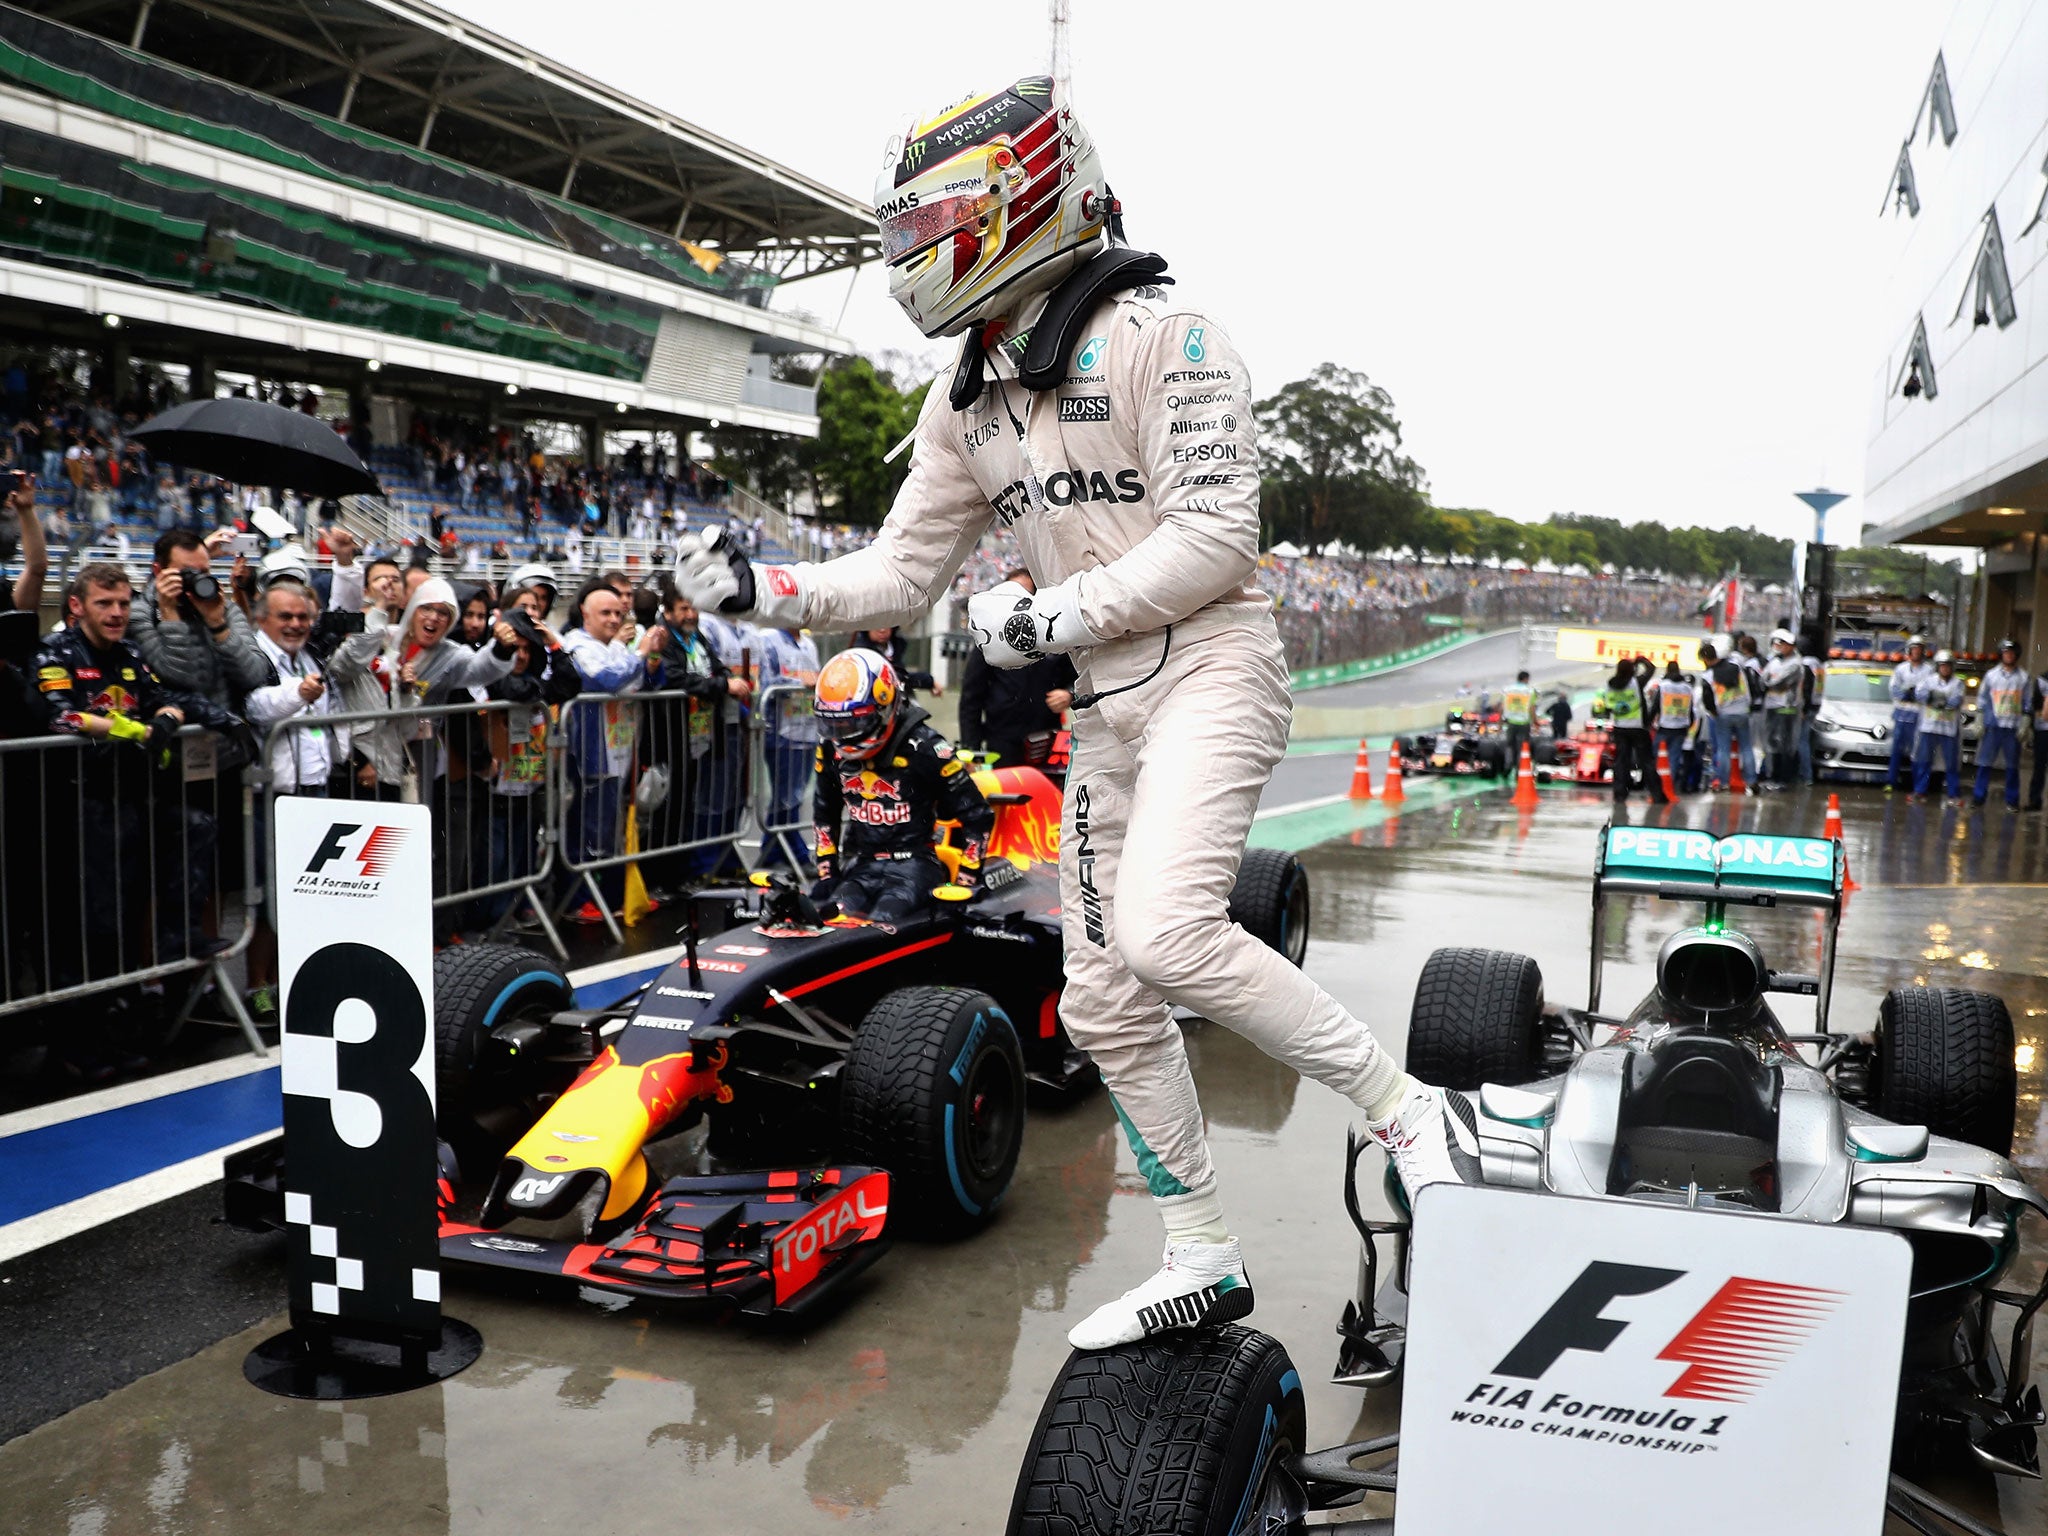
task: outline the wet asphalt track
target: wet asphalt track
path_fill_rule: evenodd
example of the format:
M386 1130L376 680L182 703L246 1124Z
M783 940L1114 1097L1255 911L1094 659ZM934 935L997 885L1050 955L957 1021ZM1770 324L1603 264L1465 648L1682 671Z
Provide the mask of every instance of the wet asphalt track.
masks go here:
M844 1310L800 1336L776 1337L628 1305L450 1280L446 1310L482 1329L486 1356L453 1382L404 1397L326 1407L270 1399L242 1383L241 1356L282 1322L279 1246L210 1225L210 1190L0 1268L0 1435L0 1528L26 1533L465 1533L589 1530L632 1536L678 1528L989 1532L1000 1528L1022 1448L1072 1321L1156 1264L1158 1229L1129 1154L1100 1095L1069 1111L1033 1117L1016 1189L992 1230L955 1246L902 1245L864 1279ZM1307 853L1317 897L1310 970L1400 1050L1414 977L1432 946L1477 940L1534 954L1556 1000L1585 998L1587 869L1606 798L1559 790L1522 815L1493 792L1373 824ZM1851 864L1866 888L1849 903L1837 997L1838 1026L1870 1019L1885 988L1908 981L1994 987L2008 999L2032 1065L2023 1077L2018 1156L2035 1180L2048 1177L2040 1021L2048 1015L2048 948L2037 913L2048 870L2048 819L1920 808L1860 791L1848 797ZM1247 1246L1259 1304L1253 1321L1285 1340L1308 1386L1311 1433L1326 1444L1395 1422L1397 1402L1326 1385L1356 1252L1337 1184L1347 1106L1213 1026L1195 1024L1189 1036L1227 1202ZM1797 795L1684 804L1670 818L1714 830L1818 831L1821 802ZM1608 963L1609 1001L1640 994L1672 915L1639 903ZM1756 925L1775 964L1795 967L1815 941L1810 923L1784 916ZM2040 1486L2005 1486L2002 1516L2013 1533L2048 1530ZM1945 1489L1988 1514L2001 1494L1986 1479ZM2048 1245L2032 1228L2023 1275L2036 1275Z
M1485 692L1497 693L1516 676L1520 653L1520 632L1506 629L1378 677L1303 692L1296 697L1300 707L1337 710L1378 709L1456 701L1460 687L1470 687L1472 699ZM1355 748L1339 743L1297 743L1297 749L1278 765L1262 801L1263 810L1345 792L1350 782ZM1587 687L1600 679L1601 668L1550 658L1533 662L1529 669L1542 701L1558 686ZM1383 777L1388 734L1375 731L1371 736L1375 785ZM1342 749L1325 753L1314 748L1334 744Z

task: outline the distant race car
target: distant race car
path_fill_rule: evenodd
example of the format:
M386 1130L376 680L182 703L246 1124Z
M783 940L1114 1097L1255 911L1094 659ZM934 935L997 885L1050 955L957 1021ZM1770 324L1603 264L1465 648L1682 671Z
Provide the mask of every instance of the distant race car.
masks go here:
M1611 728L1602 717L1579 725L1575 734L1563 741L1551 740L1535 744L1532 750L1532 767L1539 783L1564 782L1587 785L1611 785L1613 781L1615 749Z
M1952 1462L2011 1476L2038 1477L2042 1394L2027 1378L2032 1322L2048 1298L2048 1276L2023 1290L2004 1287L2019 1263L2018 1221L2048 1207L2010 1162L2017 1089L2012 1021L1990 993L1906 986L1888 993L1868 1034L1832 1032L1829 1011L1844 869L1838 841L1612 827L1603 830L1594 875L1593 933L1600 936L1608 897L1634 894L1702 904L1706 920L1665 940L1653 990L1625 1015L1600 1014L1602 951L1593 948L1588 1008L1546 1007L1540 970L1530 957L1483 949L1439 949L1424 966L1410 1021L1406 1067L1419 1078L1473 1094L1482 1179L1543 1201L1616 1197L1673 1208L1733 1211L1772 1221L1872 1227L1902 1234L1913 1254L1892 1455L1895 1469ZM1303 1533L1306 1513L1399 1488L1395 1470L1356 1463L1398 1449L1399 1435L1310 1452L1299 1376L1279 1342L1249 1327L1229 1326L1071 1357L1055 1384L1024 1462L1010 1530L1035 1536L1120 1531L1131 1507L1143 1508L1147 1530ZM1369 1137L1355 1128L1348 1147L1346 1204L1364 1242L1357 1294L1343 1309L1335 1382L1372 1389L1395 1381L1406 1349L1409 1222L1365 1219L1356 1183ZM1813 909L1825 919L1817 973L1773 971L1754 940L1726 925L1727 911L1744 907ZM1887 1501L1915 1530L1986 1532L1894 1474ZM1769 1005L1773 993L1815 997L1816 1032L1788 1033ZM1159 1445L1200 1476L1159 1477L1156 1458L1118 1449ZM1406 1205L1389 1170L1384 1181L1398 1208Z
M729 1304L754 1315L802 1313L880 1254L897 1230L957 1235L985 1224L1007 1193L1023 1137L1027 1086L1061 1097L1089 1091L1098 1077L1061 1026L1062 953L1057 865L1061 795L1036 768L976 771L997 812L979 893L893 925L821 908L787 879L695 894L731 919L713 934L688 934L683 958L618 999L579 1009L568 978L548 957L508 944L452 947L435 956L435 1027L443 1261L517 1269L652 1298ZM1299 965L1310 920L1307 875L1291 853L1248 850L1230 906L1234 919ZM231 1223L259 1229L282 1225L282 1137L230 1157L226 1198ZM705 1122L707 1172L659 1180L646 1148Z
M1502 776L1511 770L1505 738L1505 727L1500 710L1482 700L1478 708L1449 710L1443 730L1396 737L1394 744L1404 775L1431 774Z

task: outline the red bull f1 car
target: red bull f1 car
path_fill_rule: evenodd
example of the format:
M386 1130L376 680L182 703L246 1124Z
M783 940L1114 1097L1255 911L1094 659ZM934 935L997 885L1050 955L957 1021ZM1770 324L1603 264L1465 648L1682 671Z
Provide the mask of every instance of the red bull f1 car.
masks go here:
M727 1304L753 1316L802 1314L880 1256L896 1232L960 1235L987 1223L1006 1196L1022 1143L1027 1094L1076 1096L1097 1080L1061 1025L1062 951L1057 860L1060 794L1036 768L977 773L997 812L978 893L888 925L817 904L787 879L697 893L682 958L616 997L577 997L550 958L510 945L457 946L436 956L435 1017L443 1261L526 1271L642 1296ZM1252 849L1241 870L1232 915L1299 964L1308 938L1307 876L1292 855ZM228 1164L228 1218L241 1227L281 1225L282 1140L238 1153ZM727 916L716 932L695 931L699 907ZM665 1179L653 1162L691 1164ZM701 1125L702 1142L675 1140Z
M1503 717L1499 708L1483 698L1475 708L1449 710L1443 730L1420 732L1395 738L1394 747L1400 756L1403 775L1428 774L1502 776L1512 770L1507 747Z

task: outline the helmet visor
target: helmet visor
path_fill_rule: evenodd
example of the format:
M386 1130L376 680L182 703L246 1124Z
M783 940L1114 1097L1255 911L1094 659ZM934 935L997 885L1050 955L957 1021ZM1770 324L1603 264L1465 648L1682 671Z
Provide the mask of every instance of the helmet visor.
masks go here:
M971 195L952 196L893 211L879 220L885 262L892 264L909 257L957 231L975 227L982 218L986 194L976 193Z
M836 744L847 745L861 745L873 739L886 725L885 713L872 705L857 712L829 713L818 712L815 717L824 735Z

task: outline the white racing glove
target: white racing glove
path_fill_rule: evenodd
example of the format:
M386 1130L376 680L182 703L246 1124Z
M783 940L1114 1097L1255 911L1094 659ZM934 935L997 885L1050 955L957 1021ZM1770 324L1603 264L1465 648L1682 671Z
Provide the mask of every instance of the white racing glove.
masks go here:
M1081 623L1078 583L1071 581L1032 594L1016 581L1007 581L968 598L967 623L987 663L1006 670L1025 667L1047 655L1095 646L1101 641Z
M773 627L804 622L802 567L754 566L727 532L715 527L701 536L687 535L679 543L675 582L679 591L701 612L748 616Z

